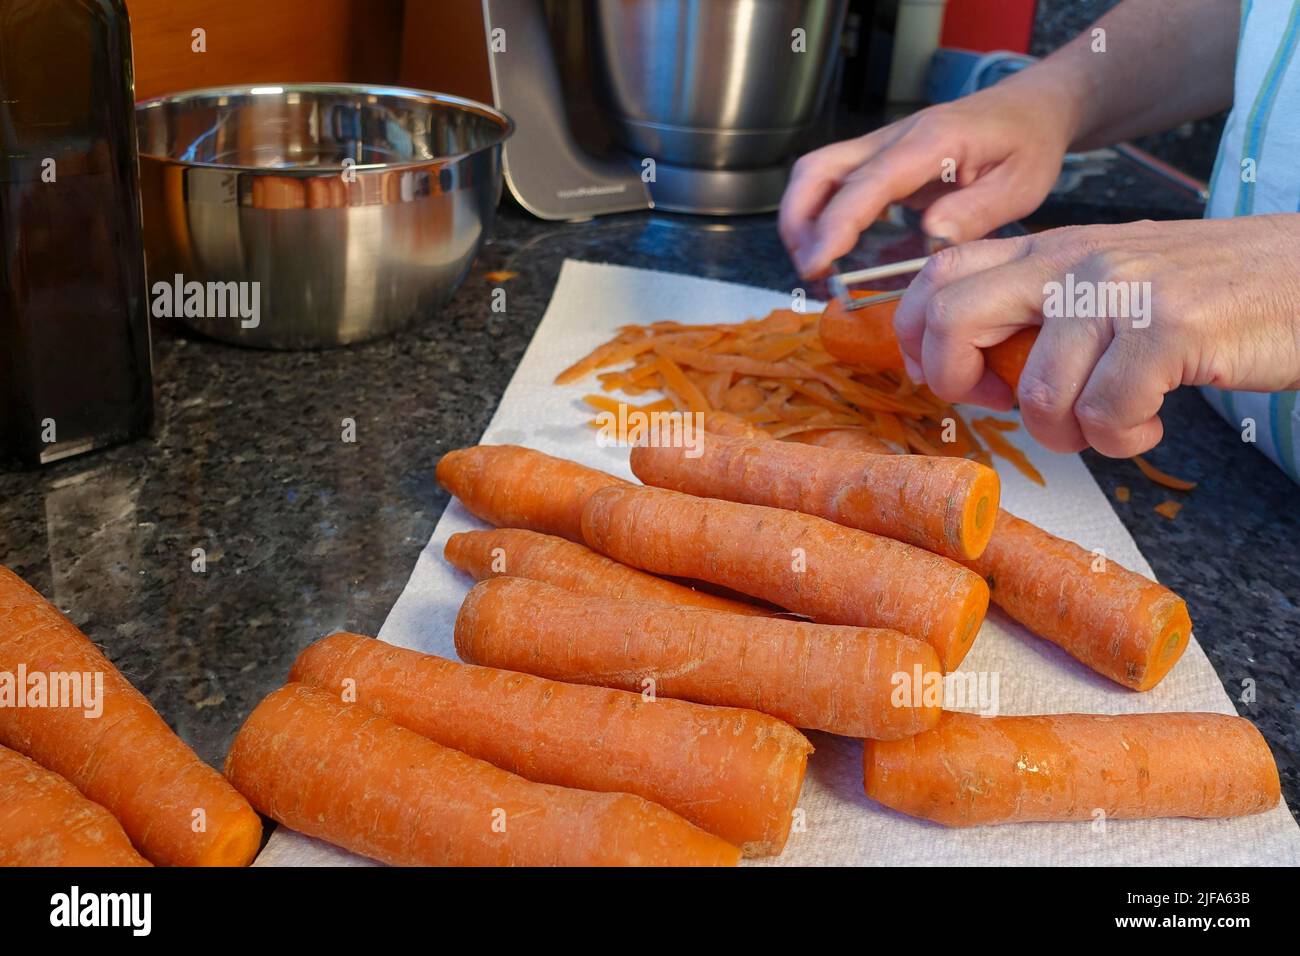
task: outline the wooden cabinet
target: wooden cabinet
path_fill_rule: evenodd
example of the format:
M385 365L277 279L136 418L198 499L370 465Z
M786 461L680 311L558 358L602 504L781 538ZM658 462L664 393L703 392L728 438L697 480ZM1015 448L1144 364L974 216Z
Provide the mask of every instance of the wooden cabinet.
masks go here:
M403 34L400 78L403 85L458 95L488 103L492 102L487 50L481 0L406 0Z
M208 86L254 83L322 81L391 84L400 82L404 0L127 0L133 35L137 98ZM206 51L195 52L193 30L204 29Z

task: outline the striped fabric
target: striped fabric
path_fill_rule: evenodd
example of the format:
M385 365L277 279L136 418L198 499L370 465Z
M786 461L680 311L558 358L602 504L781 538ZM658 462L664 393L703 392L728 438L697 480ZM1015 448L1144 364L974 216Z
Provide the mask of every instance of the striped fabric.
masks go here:
M1234 106L1227 121L1211 181L1211 193L1206 215L1215 218L1267 213L1300 212L1300 56L1300 0L1243 0L1236 68ZM1300 482L1300 413L1295 392L1265 393L1220 390L1208 387L1201 389L1207 400L1226 420L1245 434L1253 431L1255 444L1293 479Z

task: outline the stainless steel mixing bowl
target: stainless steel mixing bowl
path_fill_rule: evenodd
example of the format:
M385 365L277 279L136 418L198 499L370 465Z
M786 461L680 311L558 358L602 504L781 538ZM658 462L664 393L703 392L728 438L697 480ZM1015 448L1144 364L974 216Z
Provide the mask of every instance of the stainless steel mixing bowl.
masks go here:
M801 135L816 120L833 71L847 0L594 0L597 59L622 145L640 155L687 167L739 169L772 165L789 158Z
M354 343L385 335L444 304L462 281L492 221L502 189L500 147L514 129L509 117L488 106L461 98L408 89L342 84L300 84L196 90L141 102L136 106L151 295L159 281L184 290L191 281L217 291L177 318L204 334L237 344L271 348L316 348ZM259 296L258 325L231 307L230 291L251 296L254 282Z

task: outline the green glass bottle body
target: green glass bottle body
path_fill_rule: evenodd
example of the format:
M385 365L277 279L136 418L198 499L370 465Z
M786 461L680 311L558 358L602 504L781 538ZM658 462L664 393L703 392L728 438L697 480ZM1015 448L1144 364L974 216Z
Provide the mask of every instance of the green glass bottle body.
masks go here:
M0 460L36 466L145 435L152 427L153 401L148 302L143 248L129 20L123 0L0 0Z

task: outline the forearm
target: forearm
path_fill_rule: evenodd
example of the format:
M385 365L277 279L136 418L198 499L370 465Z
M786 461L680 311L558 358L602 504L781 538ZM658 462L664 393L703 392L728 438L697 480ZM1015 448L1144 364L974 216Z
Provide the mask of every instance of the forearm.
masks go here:
M1041 62L1004 82L1051 93L1068 114L1075 133L1071 148L1090 149L1164 129L1217 112L1231 104L1241 0L1125 0L1077 37ZM1104 29L1104 52L1095 49L1094 29Z

